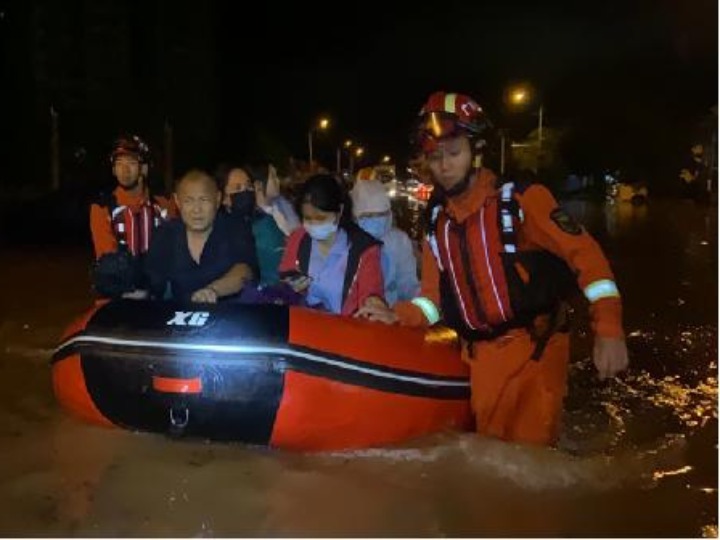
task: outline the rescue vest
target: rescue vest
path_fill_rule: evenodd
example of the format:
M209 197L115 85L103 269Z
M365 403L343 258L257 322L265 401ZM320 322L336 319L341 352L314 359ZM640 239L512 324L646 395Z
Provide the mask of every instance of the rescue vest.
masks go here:
M99 205L108 209L113 233L120 247L126 248L133 257L146 253L149 248L153 230L167 219L167 210L163 208L155 201L147 201L140 205L132 207L118 204L116 197L113 193L100 195Z
M428 241L440 271L440 283L441 309L444 322L468 341L493 339L512 328L530 327L538 314L552 314L577 285L574 275L564 260L545 250L517 250L517 226L525 219L514 194L517 188L513 182L502 184L498 196L489 197L479 210L460 223L455 222L439 204L431 209Z

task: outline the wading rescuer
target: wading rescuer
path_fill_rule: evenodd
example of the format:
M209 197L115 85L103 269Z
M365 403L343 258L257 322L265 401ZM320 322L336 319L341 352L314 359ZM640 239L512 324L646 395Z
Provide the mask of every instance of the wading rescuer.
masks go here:
M429 226L423 247L421 296L391 308L370 298L357 315L384 322L420 326L433 325L441 320L460 334L462 353L471 370L472 404L478 433L509 441L552 445L558 437L570 355L564 298L577 282L589 302L592 328L595 338L593 360L601 378L612 377L629 365L623 330L621 300L610 266L595 240L562 209L544 185L503 182L481 164L482 135L488 125L480 106L470 98L459 94L435 92L421 110L416 135L438 193L438 200L428 208Z
M153 231L169 217L170 203L166 198L150 196L147 181L150 164L150 151L148 145L137 135L120 136L114 143L110 156L110 162L117 185L113 192L100 194L90 208L90 224L96 261L93 273L93 285L98 294L104 297L142 297L146 296L142 265L144 256L148 250Z

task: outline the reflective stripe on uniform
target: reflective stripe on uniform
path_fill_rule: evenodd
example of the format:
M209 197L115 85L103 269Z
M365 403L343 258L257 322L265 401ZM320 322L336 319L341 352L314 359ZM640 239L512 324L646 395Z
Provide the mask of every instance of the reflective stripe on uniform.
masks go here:
M420 308L430 325L437 323L440 319L439 311L435 305L430 299L423 297L417 297L410 302L419 308Z
M591 303L603 298L614 297L620 297L619 291L614 281L607 279L603 279L594 282L584 288L584 294Z
M426 239L437 262L440 272L445 271L444 270L440 256L436 235L436 226L441 207L438 205L432 209L429 231L426 237Z
M514 186L514 182L507 182L502 185L500 191L502 204L500 205L499 209L501 217L501 223L503 235L503 247L506 253L516 253L517 249L516 244L504 241L508 238L515 238L514 231L513 215L510 213L509 205L513 198Z
M501 190L501 200L508 202L512 199L512 195L514 187L514 182L507 182L502 185Z

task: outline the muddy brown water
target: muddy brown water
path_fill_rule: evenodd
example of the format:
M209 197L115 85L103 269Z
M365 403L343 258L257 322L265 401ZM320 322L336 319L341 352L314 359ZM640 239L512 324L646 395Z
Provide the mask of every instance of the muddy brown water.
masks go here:
M85 425L64 414L53 399L48 359L65 325L90 304L87 249L60 247L6 247L0 255L0 529L2 536L624 536L638 537L717 536L718 509L717 352L717 209L676 201L652 201L646 206L602 205L570 200L566 207L594 232L612 260L625 301L625 321L632 366L629 372L607 383L596 380L589 356L591 348L586 315L578 308L573 328L574 352L562 439L557 449L528 448L458 433L439 434L396 447L321 454L302 454L230 444L180 440ZM398 203L399 222L417 233L418 206Z

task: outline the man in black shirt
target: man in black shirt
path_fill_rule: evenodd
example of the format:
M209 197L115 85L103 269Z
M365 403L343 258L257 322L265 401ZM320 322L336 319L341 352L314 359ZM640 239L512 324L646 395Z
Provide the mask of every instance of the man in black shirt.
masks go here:
M232 224L226 216L217 214L221 199L221 194L214 179L202 170L192 170L182 177L177 184L174 197L182 218L170 221L159 228L153 237L146 261L146 268L152 297L194 302L215 303L222 298L235 295L253 278L253 270L257 264L253 239L249 231L244 232Z

